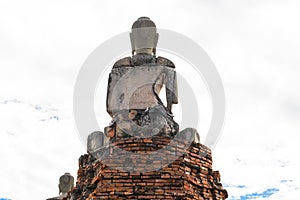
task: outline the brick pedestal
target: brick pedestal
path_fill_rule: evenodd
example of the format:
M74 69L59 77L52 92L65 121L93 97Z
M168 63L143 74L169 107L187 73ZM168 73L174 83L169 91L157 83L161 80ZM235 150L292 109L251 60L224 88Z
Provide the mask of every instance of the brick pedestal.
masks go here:
M167 137L159 136L155 136L152 138L139 139L135 138L128 138L120 139L106 146L99 150L99 154L106 152L107 156L104 157L102 161L97 160L92 154L86 154L80 157L78 175L76 186L71 192L72 199L165 199L212 199L221 200L227 198L227 193L220 182L220 172L212 170L212 163L211 150L202 144L197 143L187 144L183 141L174 141ZM164 151L159 151L167 146ZM185 150L185 145L189 146Z

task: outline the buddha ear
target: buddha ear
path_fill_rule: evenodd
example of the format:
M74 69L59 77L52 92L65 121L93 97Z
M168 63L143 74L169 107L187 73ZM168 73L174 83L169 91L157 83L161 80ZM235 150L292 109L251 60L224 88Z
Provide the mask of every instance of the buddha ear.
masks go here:
M135 50L134 37L133 33L130 33L130 38L132 51L132 55L134 55Z
M159 35L160 34L156 33L154 39L154 43L153 50L154 56L156 53L156 49L158 41Z
M154 44L155 48L156 48L158 41L159 38L159 34L157 33L156 32L154 40Z

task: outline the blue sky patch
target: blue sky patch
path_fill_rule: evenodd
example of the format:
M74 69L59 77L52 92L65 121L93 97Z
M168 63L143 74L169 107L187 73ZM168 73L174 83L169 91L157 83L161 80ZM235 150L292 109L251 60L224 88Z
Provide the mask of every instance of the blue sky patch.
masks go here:
M275 188L272 188L268 189L260 193L258 192L253 193L249 194L247 194L237 197L239 196L233 196L229 197L229 200L250 200L260 198L267 198L279 191L279 189Z
M279 191L279 189L275 188L270 188L272 189L268 189L266 190L261 193L256 192L254 193L248 194L241 196L240 197L241 200L246 200L260 198L258 197L263 198L267 198L274 194L275 193Z

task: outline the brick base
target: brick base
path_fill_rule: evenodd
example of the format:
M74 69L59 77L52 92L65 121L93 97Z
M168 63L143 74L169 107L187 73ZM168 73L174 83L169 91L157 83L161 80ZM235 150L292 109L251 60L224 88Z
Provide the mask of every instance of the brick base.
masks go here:
M212 163L211 150L204 145L194 142L185 150L183 145L188 145L183 141L178 141L172 144L170 138L162 136L155 136L152 138L141 139L133 138L127 138L121 139L104 147L108 154L102 161L98 161L90 154L86 154L80 157L77 182L75 187L70 194L73 200L78 199L89 199L93 200L100 199L189 199L193 200L198 199L205 199L222 200L228 197L227 192L221 185L219 171L212 171ZM129 161L134 164L136 169L120 170L118 167ZM161 155L158 150L163 148L168 144L167 155L165 150ZM134 152L128 159L126 152ZM150 152L159 152L154 156L150 156ZM162 164L162 168L156 168Z

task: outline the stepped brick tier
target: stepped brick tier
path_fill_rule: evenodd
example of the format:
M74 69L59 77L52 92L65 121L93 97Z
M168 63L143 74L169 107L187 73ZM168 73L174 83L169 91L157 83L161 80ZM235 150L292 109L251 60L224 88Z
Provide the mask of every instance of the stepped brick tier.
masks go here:
M219 171L212 171L212 161L211 150L202 144L193 142L190 144L181 139L172 138L165 136L154 136L151 138L119 138L115 141L100 148L92 154L86 154L81 156L79 160L79 167L76 186L69 194L68 199L78 200L87 199L95 200L98 199L188 199L192 200L199 199L203 199L222 200L228 197L227 192L221 185ZM97 153L102 155L104 151L107 155L100 161L96 159ZM158 150L166 148L164 152ZM124 170L127 165L129 170ZM154 156L150 155L155 152ZM188 148L184 147L188 144Z

